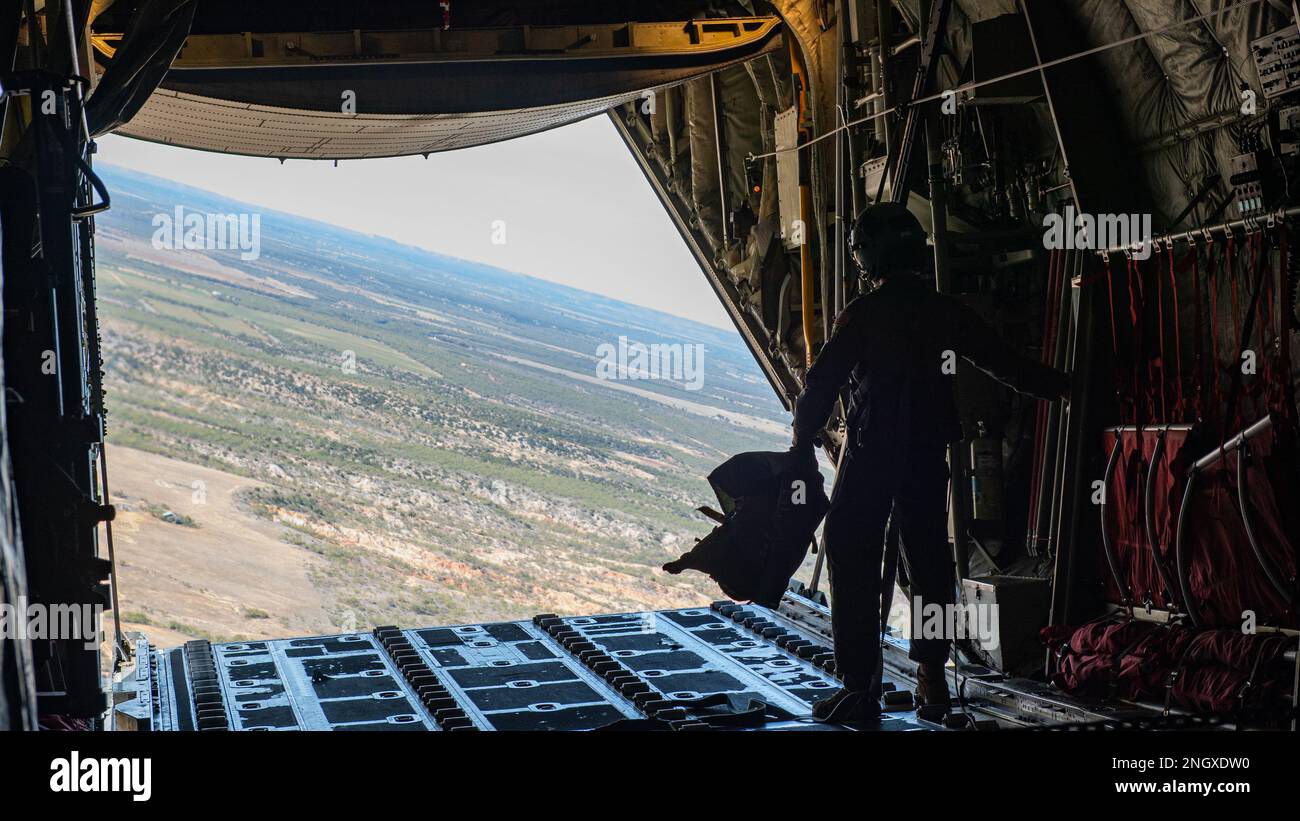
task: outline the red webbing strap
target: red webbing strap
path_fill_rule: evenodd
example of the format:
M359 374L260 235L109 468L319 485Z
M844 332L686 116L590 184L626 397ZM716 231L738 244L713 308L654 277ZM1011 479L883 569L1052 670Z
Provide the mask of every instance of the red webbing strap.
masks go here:
M1264 275L1271 272L1264 254L1260 253L1263 244L1261 234L1248 234L1251 247L1251 267L1248 271L1247 286L1250 300L1243 313L1241 334L1237 342L1236 359L1231 374L1230 391L1224 416L1221 440L1225 441L1232 430L1242 428L1248 415L1242 412L1242 395L1255 396L1259 389L1258 383L1251 384L1249 391L1243 383L1242 356L1249 347L1258 311L1257 307L1264 289ZM1262 341L1265 332L1261 329L1260 336ZM1256 359L1260 358L1257 351Z
M1270 335L1274 329L1273 314L1274 290L1274 280L1269 235L1261 231L1258 237L1260 264L1264 273L1260 287L1262 292L1258 300L1256 322L1259 328L1259 344L1258 355L1261 360L1263 382L1255 387L1253 395L1258 403L1256 412L1249 418L1259 418L1267 413L1269 406L1269 397L1273 389L1273 381L1276 374L1276 357L1268 355Z
M1103 257L1106 277L1109 302L1110 318L1110 332L1111 336L1113 353L1117 355L1118 351L1115 310L1113 281L1110 258L1108 254Z
M1276 283L1277 279L1273 274L1270 255L1270 271L1266 280L1266 306L1260 306L1265 310L1265 314L1261 319L1261 334L1267 331L1277 332L1275 318ZM1268 338L1264 338L1266 344Z
M1130 320L1134 328L1138 327L1142 313L1139 303L1144 300L1144 284L1141 279L1139 263L1130 253L1127 257L1129 280L1130 302L1129 306L1130 312Z
M1112 343L1112 349L1116 369L1122 373L1122 367L1119 357L1117 334L1117 322L1114 298L1113 273L1111 265L1110 255L1103 256L1109 301L1110 321L1110 331ZM1129 420L1125 412L1125 402L1121 387L1121 379L1116 378L1115 382L1117 407L1121 422Z
M1223 402L1220 368L1221 364L1218 358L1219 317L1218 310L1218 283L1215 275L1216 271L1212 252L1207 261L1207 289L1209 294L1210 310L1210 328L1211 356L1209 372L1211 376L1211 391L1216 416L1221 410ZM1220 253L1219 264L1223 263L1224 255Z
M1179 296L1175 266L1174 246L1171 241L1168 249L1169 271L1169 279L1171 291L1174 334L1175 367L1174 376L1174 385L1176 393L1175 416L1177 421L1186 421L1186 404L1181 350L1182 346L1179 304ZM1167 367L1163 360L1164 355L1162 350L1162 365ZM1162 342L1163 340L1163 320L1162 322Z
M1292 367L1290 353L1290 335L1293 307L1291 303L1292 297L1288 287L1289 253L1288 242L1289 234L1288 227L1284 221L1279 227L1279 281L1282 291L1278 300L1278 335L1280 351L1279 362L1280 375L1277 384L1279 394L1276 403L1272 409L1284 418L1291 419L1294 406L1292 376Z
M1264 293L1260 300L1258 321L1260 328L1260 356L1264 359L1263 368L1264 380L1260 400L1262 406L1259 413L1255 414L1255 419L1271 411L1272 398L1276 391L1280 358L1281 339L1277 337L1272 337L1279 340L1279 355L1275 357L1266 355L1270 344L1270 335L1276 332L1276 326L1274 318L1275 292L1275 281L1271 249L1264 247L1262 251L1267 271L1263 285ZM1265 239L1271 240L1271 236L1261 234L1261 246L1265 245Z
M1134 421L1136 425L1139 416L1138 409L1140 393L1138 360L1137 321L1137 298L1133 281L1135 264L1130 252L1126 257L1126 282L1128 290L1129 316L1129 328L1130 360L1132 384L1132 392L1131 397L1134 404Z
M1231 230L1228 230L1227 261L1227 271L1230 284L1231 306L1233 329L1232 341L1233 347L1229 349L1237 355L1236 346L1241 338L1241 321L1238 282L1236 267L1236 260L1233 253L1235 241L1235 237ZM1241 363L1238 358L1231 363L1231 367L1239 368ZM1233 420L1226 420L1228 425L1231 425Z
M1170 421L1167 404L1166 387L1168 379L1168 372L1165 348L1165 332L1164 291L1163 278L1157 273L1156 278L1157 322L1157 348L1159 356L1159 394L1161 414L1159 422L1166 423ZM1171 277L1172 275L1172 248L1170 253Z
M1225 404L1221 405L1222 414L1219 452L1221 460L1226 460L1226 442L1229 431L1234 429L1234 423L1239 414L1237 406L1240 393L1239 388L1242 362L1241 357L1241 324L1239 295L1234 254L1235 235L1230 227L1226 231L1227 239L1227 272L1230 285L1231 315L1233 332L1230 342L1229 353L1233 356L1229 366L1229 388Z
M1128 265L1130 304L1130 317L1133 331L1132 344L1135 416L1135 426L1141 428L1155 416L1154 396L1151 384L1152 380L1151 358L1147 353L1145 328L1142 319L1145 309L1145 288L1142 279L1141 265L1128 253ZM1146 406L1142 414L1136 410L1142 406L1139 399L1145 394ZM1142 381L1142 374L1145 369L1146 380Z
M1199 252L1193 244L1190 255L1194 308L1194 371L1192 375L1193 383L1193 407L1194 421L1200 421L1203 413L1203 393L1204 346L1202 325L1203 321L1199 264Z
M1262 313L1267 280L1271 278L1270 258L1266 250L1262 231L1247 235L1250 251L1250 265L1246 272L1247 295L1252 301L1244 306L1242 333L1244 337L1253 330L1252 325L1258 327L1259 344L1253 347L1249 337L1241 340L1242 350L1238 351L1238 360L1247 349L1255 353L1256 365L1261 381L1252 380L1249 385L1239 380L1239 398L1235 415L1239 428L1245 426L1245 420L1257 418L1255 414L1243 410L1245 404L1239 400L1241 396L1250 397L1253 402L1269 378L1268 357L1265 352L1268 322ZM1235 367L1242 367L1239 360Z
M1129 330L1130 360L1132 387L1131 399L1133 404L1133 422L1135 426L1141 427L1140 398L1141 394L1140 383L1140 351L1141 347L1138 337L1137 297L1133 281L1135 264L1132 256L1129 252L1126 256L1126 274L1129 297L1129 314L1130 326Z

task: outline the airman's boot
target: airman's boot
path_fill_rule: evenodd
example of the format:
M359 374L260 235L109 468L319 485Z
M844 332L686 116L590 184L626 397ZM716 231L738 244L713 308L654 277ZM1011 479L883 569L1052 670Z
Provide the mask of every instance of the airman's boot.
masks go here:
M945 671L945 666L941 663L923 663L918 666L916 694L919 705L925 705L942 706L950 709L951 703Z
M874 721L878 719L881 711L879 701L866 691L856 691L841 689L832 695L815 703L812 709L812 716L817 722L838 723L852 723Z

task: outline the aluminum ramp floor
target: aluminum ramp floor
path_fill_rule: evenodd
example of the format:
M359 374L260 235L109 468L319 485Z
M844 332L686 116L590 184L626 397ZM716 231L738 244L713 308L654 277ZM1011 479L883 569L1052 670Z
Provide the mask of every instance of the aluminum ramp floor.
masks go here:
M526 621L408 629L385 627L366 633L214 644L201 640L161 651L139 641L136 651L137 667L118 684L118 727L156 731L221 730L383 730L438 731L592 730L602 728L712 729L720 724L748 730L841 729L811 722L811 704L836 689L832 652L818 631L761 606L718 602L710 607L589 616L542 615ZM941 729L909 712L886 713L876 730ZM757 702L769 707L742 723L716 721L719 715ZM887 676L886 689L906 689L907 683Z

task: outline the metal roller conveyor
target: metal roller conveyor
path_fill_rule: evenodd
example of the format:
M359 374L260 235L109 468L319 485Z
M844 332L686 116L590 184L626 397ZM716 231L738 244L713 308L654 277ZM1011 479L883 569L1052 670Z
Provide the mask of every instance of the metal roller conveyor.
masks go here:
M541 615L526 621L408 629L381 627L369 633L218 644L199 642L162 650L137 644L138 669L119 684L118 723L120 727L163 731L207 729L252 730L589 730L619 726L673 730L704 729L822 729L810 719L812 704L837 689L832 653L824 637L780 613L758 606L720 602L708 607L576 617ZM907 711L885 713L881 729L939 729ZM887 676L886 690L902 693L906 682Z

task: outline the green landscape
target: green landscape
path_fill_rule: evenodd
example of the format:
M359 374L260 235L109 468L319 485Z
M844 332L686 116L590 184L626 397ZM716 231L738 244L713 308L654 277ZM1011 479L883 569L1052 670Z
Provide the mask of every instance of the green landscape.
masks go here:
M97 219L98 302L105 349L110 456L116 503L121 510L122 608L129 624L162 644L196 636L224 639L399 624L423 625L699 604L721 595L703 575L668 576L658 569L710 529L694 507L714 501L703 477L732 453L786 447L788 417L737 334L555 284L247 205L110 166L103 173L113 193L113 208ZM644 344L703 345L704 377L699 391L669 380L597 380L597 350L622 336ZM152 241L159 216L179 206L200 213L259 215L261 248L253 260L234 249L176 250ZM267 564L239 585L233 579L259 562Z

